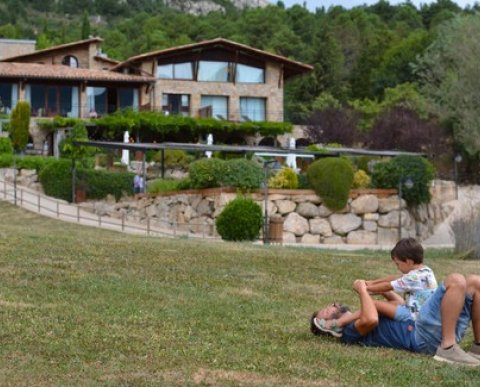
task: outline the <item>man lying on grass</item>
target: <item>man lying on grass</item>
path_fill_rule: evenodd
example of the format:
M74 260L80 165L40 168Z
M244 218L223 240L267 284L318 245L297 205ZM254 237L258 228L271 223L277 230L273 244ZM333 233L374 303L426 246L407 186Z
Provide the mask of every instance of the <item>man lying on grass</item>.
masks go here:
M402 274L389 276L371 281L367 281L367 289L370 294L376 294L384 296L387 301L373 300L379 315L395 320L402 321L416 320L421 307L437 288L437 282L433 271L423 263L424 249L414 238L404 238L399 241L391 251L391 259ZM358 311L346 318L329 320L314 318L313 322L318 329L331 334L336 337L340 337L344 327L359 317L360 312Z
M343 343L400 349L427 354L435 354L434 360L471 366L480 366L480 276L470 274L467 278L459 274L450 274L421 308L416 321L412 320L399 321L380 316L375 306L374 300L368 291L366 281L357 279L353 284L353 288L358 294L361 306L358 318L351 320L355 317L344 306L335 304L329 306L314 313L310 321L310 329L315 335L328 334L317 328L314 322L315 318L328 321L333 319L350 321L343 329L340 339ZM457 343L462 339L469 325L472 320L475 341L471 347L468 353L464 352Z

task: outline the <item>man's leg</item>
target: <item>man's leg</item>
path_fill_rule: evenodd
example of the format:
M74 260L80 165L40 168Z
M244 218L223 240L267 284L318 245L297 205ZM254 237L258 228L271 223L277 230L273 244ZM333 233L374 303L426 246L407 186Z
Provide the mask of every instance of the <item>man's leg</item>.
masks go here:
M474 335L474 343L470 349L469 354L480 360L480 276L476 275L469 275L467 278L467 290L468 294L472 295L472 310L471 314L472 318L472 324Z
M446 279L444 283L446 290L442 300L440 313L442 321L442 339L441 344L438 348L434 360L471 366L480 366L480 361L464 352L456 342L456 326L464 306L467 288L467 281L461 274L450 274Z

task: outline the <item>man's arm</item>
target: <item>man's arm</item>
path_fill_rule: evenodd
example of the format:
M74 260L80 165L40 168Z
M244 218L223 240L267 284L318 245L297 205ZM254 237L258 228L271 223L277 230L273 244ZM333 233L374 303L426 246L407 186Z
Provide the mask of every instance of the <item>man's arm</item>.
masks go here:
M354 323L356 329L359 334L363 336L367 334L373 330L378 324L378 313L374 303L373 299L368 292L366 284L364 280L356 280L353 285L354 290L358 293L360 300L361 307L360 308L360 315L358 319Z

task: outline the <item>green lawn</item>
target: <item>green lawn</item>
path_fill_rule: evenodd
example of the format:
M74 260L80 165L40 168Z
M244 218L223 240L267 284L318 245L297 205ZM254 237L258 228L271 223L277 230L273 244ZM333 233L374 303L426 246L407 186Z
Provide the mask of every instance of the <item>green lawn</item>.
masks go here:
M355 278L370 278L392 273L395 269L387 253L346 253L294 248L265 247L242 244L165 239L131 236L50 220L0 202L0 385L210 385L233 386L293 385L398 386L431 385L478 385L480 371L439 364L428 357L400 351L343 346L332 339L313 337L308 331L308 319L313 310L331 301L347 302L358 306L350 285ZM451 271L480 272L478 262L453 260L448 253L428 253L427 263L436 271L438 278ZM471 342L471 333L463 345Z

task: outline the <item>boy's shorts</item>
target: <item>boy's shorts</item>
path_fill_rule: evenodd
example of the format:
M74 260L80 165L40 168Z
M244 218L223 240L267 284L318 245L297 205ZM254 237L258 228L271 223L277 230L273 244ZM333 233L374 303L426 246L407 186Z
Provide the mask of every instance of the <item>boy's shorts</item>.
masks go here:
M396 309L395 314L394 320L399 321L411 321L412 319L412 315L410 310L406 305L402 304L398 305Z
M418 352L429 354L434 354L441 342L442 336L441 305L446 289L442 282L433 294L425 303L421 308L415 323L415 338L418 348ZM464 306L457 323L456 330L456 339L458 343L461 340L470 324L472 304L473 301L472 296L467 294L465 298Z

